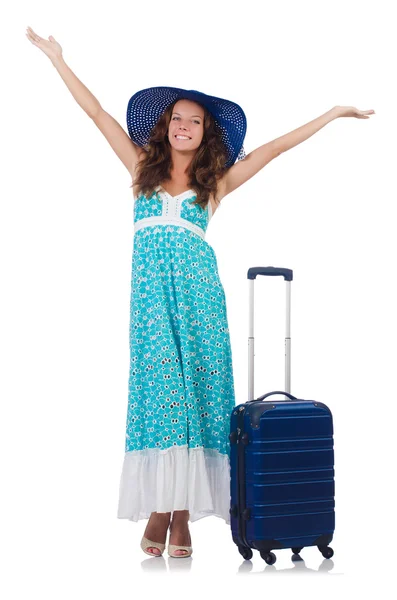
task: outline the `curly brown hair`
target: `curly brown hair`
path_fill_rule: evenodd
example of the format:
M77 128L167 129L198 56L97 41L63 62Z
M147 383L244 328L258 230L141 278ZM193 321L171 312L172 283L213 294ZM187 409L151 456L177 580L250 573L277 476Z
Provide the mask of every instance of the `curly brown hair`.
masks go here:
M207 207L211 193L216 201L218 181L228 168L224 166L228 157L226 148L222 140L220 132L212 115L204 106L200 105L204 111L204 129L202 142L188 168L189 186L196 191L197 197L194 203L200 204L203 208ZM138 186L139 192L149 198L156 186L171 178L171 151L167 133L169 124L176 101L165 110L153 129L148 143L144 148L146 152L137 164L137 176L130 187Z

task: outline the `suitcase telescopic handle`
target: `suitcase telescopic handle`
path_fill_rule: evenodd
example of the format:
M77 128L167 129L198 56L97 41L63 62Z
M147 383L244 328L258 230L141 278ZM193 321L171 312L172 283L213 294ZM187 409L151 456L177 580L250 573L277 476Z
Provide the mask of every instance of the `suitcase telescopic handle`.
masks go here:
M291 269L268 266L264 267L252 267L248 269L247 275L249 287L249 321L248 354L248 401L254 400L254 286L255 280L258 275L271 276L281 276L285 279L286 285L286 324L285 347L285 391L288 395L291 390L291 341L290 330L291 298L291 283L293 279L293 272Z
M283 276L286 281L293 281L293 271L290 269L273 267L269 266L270 267L255 267L249 268L247 276L248 279L256 279L256 275L273 276Z
M298 400L296 397L286 392L280 391L274 391L261 396L259 398L248 401L247 403L252 402L260 401L263 400L268 397L273 395L280 394L287 396L290 400Z

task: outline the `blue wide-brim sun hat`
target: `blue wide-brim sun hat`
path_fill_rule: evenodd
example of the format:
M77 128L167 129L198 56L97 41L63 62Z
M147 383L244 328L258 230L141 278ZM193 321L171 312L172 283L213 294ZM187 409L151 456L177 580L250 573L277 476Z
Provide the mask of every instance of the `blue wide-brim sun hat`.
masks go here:
M143 148L149 141L152 130L158 120L171 103L177 100L184 99L190 100L201 104L207 108L214 118L220 133L228 154L228 158L225 166L229 167L246 156L243 145L247 127L247 120L243 109L237 104L231 101L213 96L194 90L187 90L170 87L163 86L147 88L139 91L130 98L127 109L127 124L129 135L133 142Z

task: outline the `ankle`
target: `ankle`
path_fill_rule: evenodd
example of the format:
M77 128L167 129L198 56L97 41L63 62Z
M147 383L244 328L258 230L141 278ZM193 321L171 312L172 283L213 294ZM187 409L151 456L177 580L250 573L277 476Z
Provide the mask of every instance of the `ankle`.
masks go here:
M174 511L172 515L172 523L187 523L189 519L189 511L185 510L183 511Z

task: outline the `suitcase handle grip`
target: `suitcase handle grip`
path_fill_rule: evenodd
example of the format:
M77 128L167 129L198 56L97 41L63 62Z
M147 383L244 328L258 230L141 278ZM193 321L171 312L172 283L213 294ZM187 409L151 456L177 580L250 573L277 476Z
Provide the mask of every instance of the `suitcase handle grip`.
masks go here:
M271 267L269 267L253 267L248 269L247 278L250 279L256 279L256 275L273 276L283 276L286 281L293 281L293 272L291 269Z
M297 398L290 394L286 392L280 391L276 391L265 394L256 399L248 401L247 403L252 402L264 400L266 398L273 395L280 394L287 396L290 400L298 400Z

